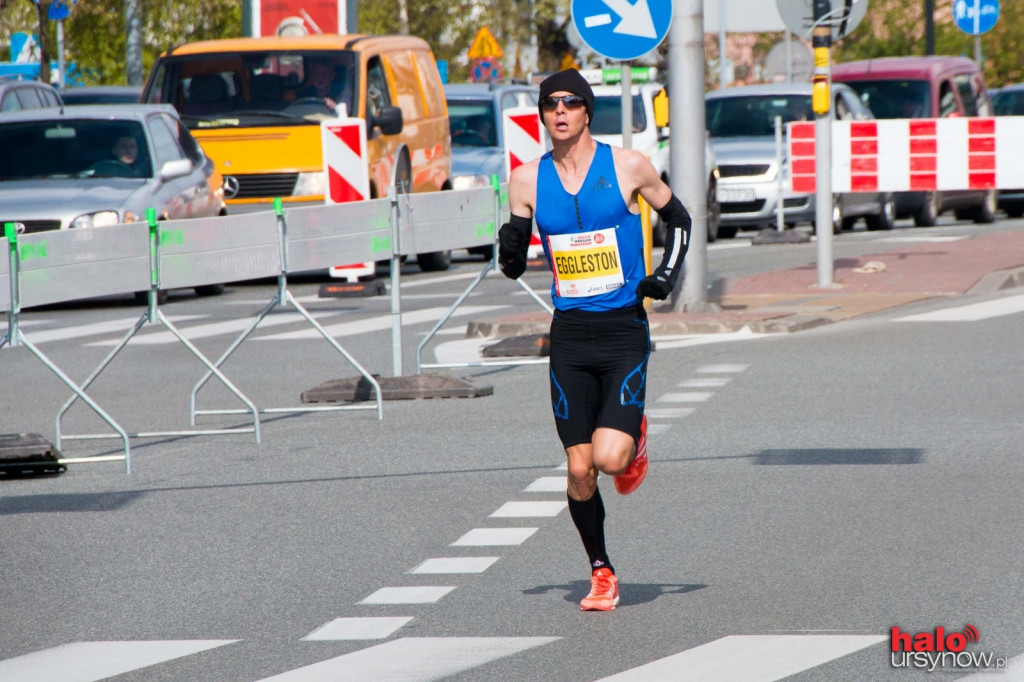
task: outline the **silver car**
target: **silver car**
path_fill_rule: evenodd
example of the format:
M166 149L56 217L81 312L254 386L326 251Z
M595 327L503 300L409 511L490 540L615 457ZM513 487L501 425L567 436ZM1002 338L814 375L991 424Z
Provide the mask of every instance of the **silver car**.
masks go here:
M196 218L223 215L226 211L219 175L170 105L97 105L44 109L8 114L0 118L0 223L23 223L26 232L65 229L86 229L145 220L147 209L154 208L159 219ZM223 284L195 288L200 295L219 294Z
M706 122L719 168L718 196L721 208L719 236L732 236L741 227L769 227L775 224L780 199L778 173L782 172L784 189L788 173L784 144L781 170L777 159L775 135L775 117L781 117L783 125L791 121L813 120L810 83L778 83L725 88L705 93ZM851 228L858 218L865 217L869 229L892 229L895 221L895 202L892 193L844 193L834 197L832 214L834 231ZM852 89L842 84L832 83L833 116L841 120L858 120L875 118ZM784 220L788 226L815 221L814 194L793 193L783 189L782 199Z

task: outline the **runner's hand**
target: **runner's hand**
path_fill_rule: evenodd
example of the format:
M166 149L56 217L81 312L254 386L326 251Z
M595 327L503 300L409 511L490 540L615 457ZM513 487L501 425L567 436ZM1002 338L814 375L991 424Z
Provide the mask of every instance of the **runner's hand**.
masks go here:
M499 231L499 265L504 275L511 279L517 279L525 272L526 268L527 253L530 240L530 230L528 222L525 233L521 226L505 223Z
M674 287L670 281L663 275L657 273L648 276L639 282L636 290L639 297L649 297L656 300L664 300L671 294Z

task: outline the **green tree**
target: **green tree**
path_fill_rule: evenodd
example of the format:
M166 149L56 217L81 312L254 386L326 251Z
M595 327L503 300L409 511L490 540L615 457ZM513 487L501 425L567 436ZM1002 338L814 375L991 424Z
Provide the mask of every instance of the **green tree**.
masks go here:
M833 53L835 62L889 56L925 54L925 24L923 0L871 0L865 19L851 34L839 42ZM1000 2L1000 16L994 28L981 36L983 71L987 86L994 87L1024 80L1024 62L1020 59L1024 49L1024 3L1011 1ZM952 17L953 0L935 0L935 54L962 55L974 59L974 37L963 32L954 23Z

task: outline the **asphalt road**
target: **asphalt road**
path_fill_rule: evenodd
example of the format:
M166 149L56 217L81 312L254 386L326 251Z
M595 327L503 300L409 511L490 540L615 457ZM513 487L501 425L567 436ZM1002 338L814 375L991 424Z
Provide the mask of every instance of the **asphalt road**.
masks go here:
M132 440L133 474L117 462L73 464L63 476L0 480L0 679L33 680L452 680L684 680L899 681L930 678L928 671L892 664L890 633L965 633L970 623L980 635L965 651L1008 659L1017 672L992 679L1020 679L1024 632L1020 498L1022 439L1019 292L990 295L996 315L974 320L923 321L912 316L977 303L979 299L925 301L800 333L778 336L716 335L658 339L649 379L651 473L637 494L623 499L602 479L610 554L621 580L622 602L613 613L582 613L577 605L589 587L586 560L564 504L563 459L551 420L545 366L466 370L495 391L485 398L386 402L382 422L373 411L265 415L259 446L250 434L179 436ZM148 328L128 345L90 389L90 395L131 431L188 428L188 396L203 368L173 337ZM298 406L301 390L354 372L304 322L277 314L224 365L225 373L259 406ZM26 311L23 332L72 377L85 377L142 310L117 299ZM389 299L316 299L319 280L296 278L292 291L370 372L393 374ZM70 393L23 347L0 352L0 432L35 431L54 438L54 417ZM272 282L234 284L217 300L175 294L164 310L201 351L215 358L275 291ZM403 374L415 373L414 347L482 266L468 259L443 276L418 274L406 265ZM474 353L458 330L474 316L534 309L527 296L497 277L486 279L430 350L464 358ZM708 260L715 276L806 263L814 245L746 247L739 241L712 246ZM1015 227L1008 221L987 229L965 224L881 235L849 234L837 239L836 254L877 252L879 239L917 239ZM105 430L82 405L75 405L63 424L65 434ZM118 441L66 441L64 454L118 452ZM236 406L222 387L201 391L201 405ZM243 426L245 416L203 417L201 426ZM953 670L947 656L944 679L966 678L974 669ZM543 294L543 272L528 277Z

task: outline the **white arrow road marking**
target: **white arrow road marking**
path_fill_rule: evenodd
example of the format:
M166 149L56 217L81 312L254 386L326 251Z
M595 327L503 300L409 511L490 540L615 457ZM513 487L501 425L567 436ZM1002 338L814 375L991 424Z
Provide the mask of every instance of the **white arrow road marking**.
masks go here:
M452 638L402 638L267 678L261 682L336 682L340 680L357 680L361 682L379 682L399 680L406 682L428 682L441 679L529 649L556 641L559 637L505 637L481 638L456 637Z
M931 312L907 316L893 319L897 322L947 322L976 321L1018 313L1024 311L1024 295L1016 295L1000 299L939 310Z
M169 640L165 641L120 641L76 642L5 660L0 662L0 679L23 682L93 682L177 658L190 655L232 643L239 640Z
M621 22L612 31L616 33L654 39L657 35L648 5L647 0L638 0L635 4L631 4L626 0L603 0L606 5L622 18Z
M888 636L872 635L765 635L761 636L728 636L698 647L602 679L598 682L702 682L708 680L719 682L773 682L887 640Z

